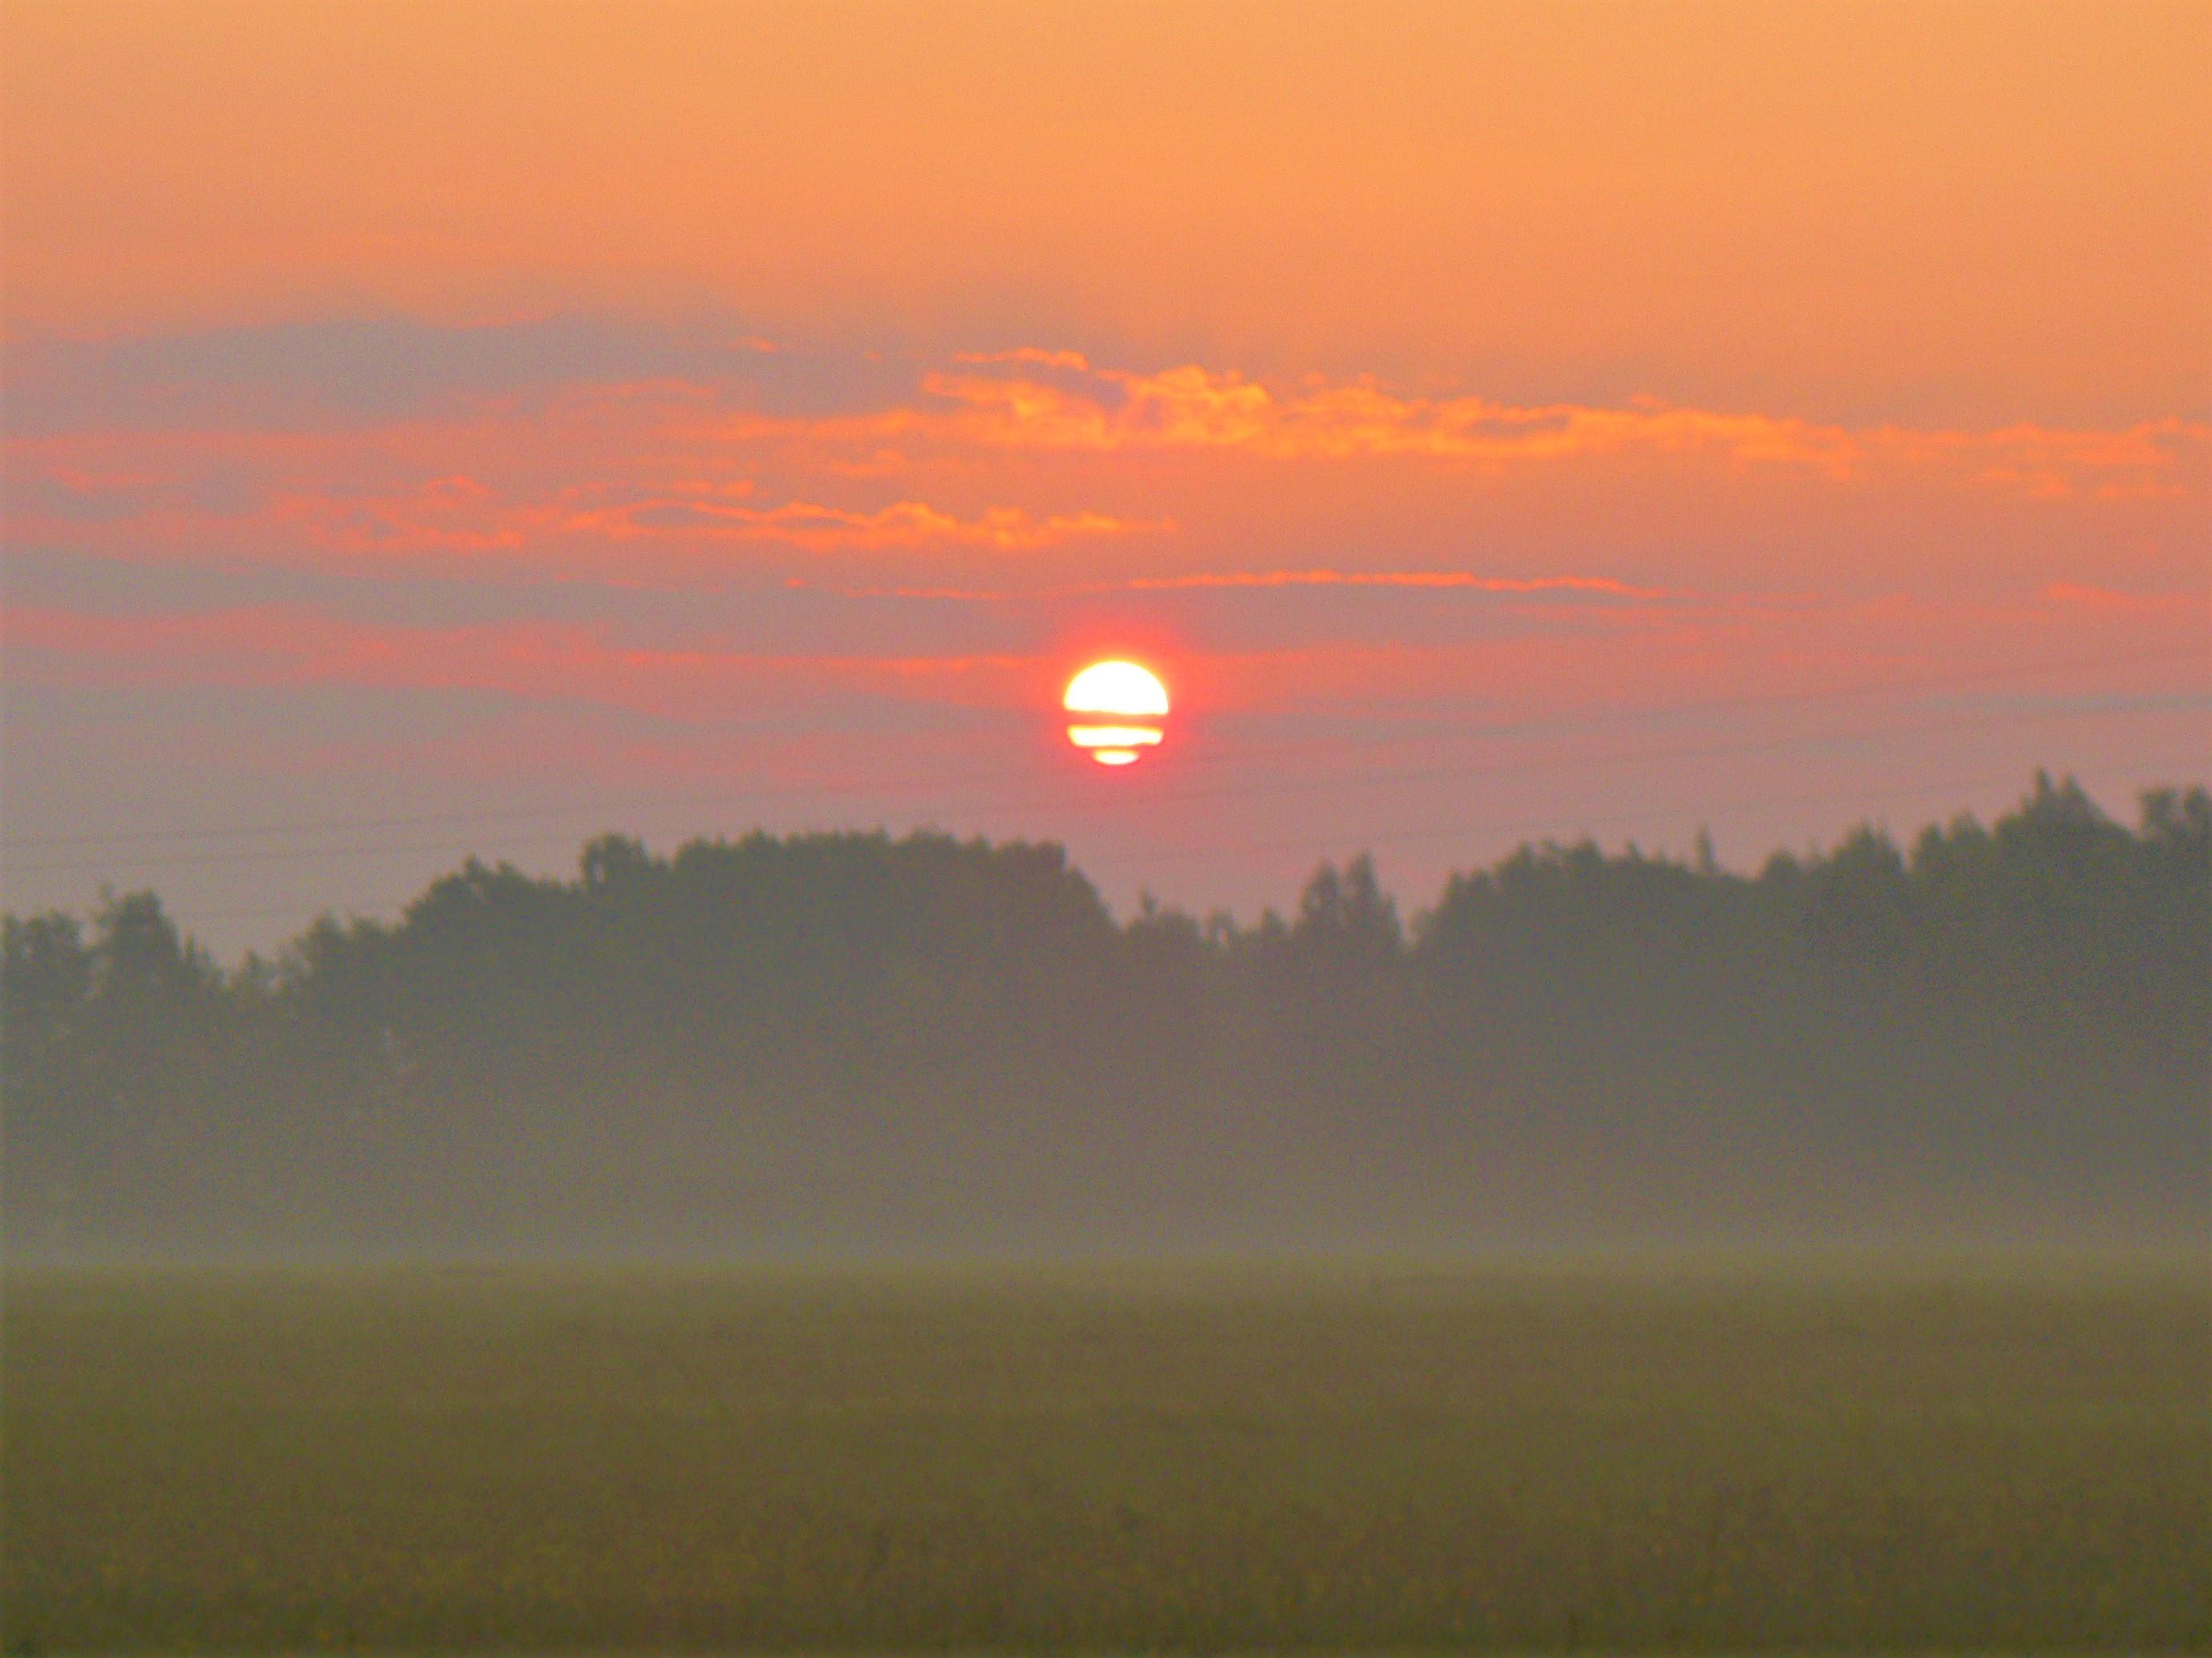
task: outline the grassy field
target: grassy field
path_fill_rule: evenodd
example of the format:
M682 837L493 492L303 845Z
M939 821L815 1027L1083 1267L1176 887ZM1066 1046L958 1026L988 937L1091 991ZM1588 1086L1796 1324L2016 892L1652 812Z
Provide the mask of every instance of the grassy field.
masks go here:
M214 1275L16 1274L5 1298L5 1642L10 1649L903 1648L1268 1649L2198 1649L2212 1644L2212 1311L2203 1277L2179 1269L1755 1270L1695 1268L781 1276L459 1270Z

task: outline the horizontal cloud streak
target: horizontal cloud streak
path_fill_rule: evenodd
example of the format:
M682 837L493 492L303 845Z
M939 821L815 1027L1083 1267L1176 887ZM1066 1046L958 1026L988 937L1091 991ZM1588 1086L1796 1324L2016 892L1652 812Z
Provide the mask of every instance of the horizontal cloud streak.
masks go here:
M909 586L836 586L823 589L850 598L890 598L993 604L1053 601L1117 594L1264 591L1328 587L1464 592L1508 597L1581 596L1605 598L1654 600L1679 596L1674 590L1639 586L1609 578L1573 575L1513 579L1455 570L1366 571L1310 568L1296 569L1197 572L1023 589ZM795 576L787 584L795 588L823 586Z
M902 549L945 543L1015 552L1051 546L1078 537L1121 535L1173 528L1168 520L1127 520L1091 511L1038 517L1015 507L991 507L969 520L916 501L902 501L874 511L858 511L796 501L763 509L714 500L661 499L581 511L556 521L561 531L604 533L615 537L689 536L713 540L772 541L812 550Z
M1981 433L1881 426L1860 430L1790 416L1674 407L1650 398L1613 409L1566 404L1521 407L1474 397L1434 398L1399 396L1370 381L1279 388L1240 374L1190 365L1150 374L1093 367L1070 353L1043 361L1066 372L1054 380L1019 374L932 374L924 389L962 408L942 423L961 440L979 444L1051 450L1219 448L1287 460L1409 457L1493 468L1583 458L1716 456L1735 462L1801 465L1845 483L1884 466L1949 469L1978 483L2018 487L2035 494L2201 491L2212 446L2212 424L2168 416L2113 431L2056 430L2027 423ZM880 428L886 437L914 429L915 422L895 419ZM1006 363L1019 369L1041 360L1008 353Z
M461 326L400 315L317 319L264 325L88 338L16 333L0 343L11 399L10 429L22 436L94 429L163 429L208 422L261 429L331 429L453 415L487 406L538 412L581 388L714 386L731 402L783 416L824 416L910 399L919 386L919 365L875 352L793 346L749 335L736 319L672 324L574 313L540 319Z
M520 622L438 629L374 625L299 607L254 606L214 612L118 616L17 605L0 618L0 635L26 677L42 683L190 683L276 689L323 684L369 689L490 691L538 703L587 702L695 720L726 717L728 708L801 704L830 689L880 698L1006 706L1019 701L1041 665L1016 656L795 656L725 648L707 641L657 645L625 640L615 627Z
M206 550L232 556L251 550L277 559L319 552L405 556L551 554L583 546L773 544L813 553L966 548L998 552L1032 551L1085 538L1172 531L1173 522L1086 510L1034 512L1017 505L988 504L965 514L917 499L897 499L879 507L852 507L801 498L758 505L750 480L580 483L520 498L465 472L431 477L399 489L378 489L331 465L319 488L297 476L301 453L292 445L271 444L263 479L223 489L195 475L189 443L176 470L107 481L65 459L27 469L5 515L10 540L144 558ZM238 445L222 443L233 458L210 463L236 471Z
M1522 595L1560 592L1647 599L1668 597L1667 590L1639 587L1607 578L1574 576L1520 579L1485 576L1462 571L1352 571L1310 568L1296 570L1198 573L1169 577L1139 577L1120 585L1122 591L1159 591L1346 586L1439 590L1468 590L1488 593ZM1115 591L1110 586L1070 590L1077 592Z

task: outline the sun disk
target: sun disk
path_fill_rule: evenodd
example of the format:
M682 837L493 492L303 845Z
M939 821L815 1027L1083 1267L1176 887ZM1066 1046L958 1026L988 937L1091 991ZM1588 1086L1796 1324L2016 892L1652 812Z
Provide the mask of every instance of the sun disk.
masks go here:
M1103 766L1127 766L1164 739L1163 722L1170 708L1166 687L1155 673L1136 663L1116 659L1092 664L1077 674L1066 688L1062 706L1068 714L1093 718L1073 720L1066 729L1070 742Z

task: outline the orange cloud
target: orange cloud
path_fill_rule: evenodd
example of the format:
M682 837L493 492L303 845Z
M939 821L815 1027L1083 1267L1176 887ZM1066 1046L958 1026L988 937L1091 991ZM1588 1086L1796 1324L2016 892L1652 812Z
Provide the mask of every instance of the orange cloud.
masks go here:
M1172 532L1172 519L995 503L963 511L914 497L863 507L802 495L766 503L755 480L732 472L749 458L741 446L703 458L720 476L660 477L666 407L624 402L628 428L597 414L580 431L555 422L396 422L361 439L229 431L75 434L7 445L11 483L4 514L9 540L146 558L204 550L283 559L316 551L370 556L574 556L594 546L779 546L803 552L1035 551L1081 540ZM461 456L470 469L388 483L386 477ZM557 483L545 472L596 462L602 471L589 482ZM209 477L234 479L232 501L204 486Z
M1172 521L1127 519L1091 511L1038 516L1016 507L994 507L968 520L917 501L903 501L870 512L797 501L763 509L701 499L659 498L578 512L556 520L563 531L596 532L615 537L697 537L713 540L774 541L811 550L901 549L935 544L963 545L1005 551L1032 550L1079 537L1121 535L1172 529Z
M1647 398L1615 408L1562 404L1517 407L1474 396L1439 398L1396 396L1370 380L1281 390L1237 373L1188 365L1147 374L1091 367L1073 354L1003 353L988 361L1051 365L1081 371L1073 385L1010 375L936 373L924 379L925 390L961 409L938 428L953 440L992 446L1059 450L1222 448L1291 461L1408 456L1488 468L1635 454L1796 465L1848 482L1875 468L1946 469L1982 483L2016 486L2033 495L2180 493L2201 490L2212 445L2212 423L2165 417L2111 431L2055 429L2025 424L1983 432L1878 427L1859 429L1793 416L1674 407ZM926 416L851 429L878 440L929 428Z
M1842 424L1781 412L1688 407L1644 396L1615 406L1562 402L1518 405L1475 395L1404 395L1369 377L1274 380L1193 363L1147 372L1100 367L1076 351L1023 348L954 355L955 368L923 371L915 399L868 410L796 417L749 411L709 415L674 424L687 438L763 448L842 476L881 475L953 459L1011 451L1076 456L1207 452L1285 462L1424 461L1494 475L1571 463L1647 462L1675 468L1793 468L1838 484L1919 482L2014 492L2033 499L2201 498L2212 477L2212 422L2166 416L2105 430L2018 423L1985 429Z
M1132 519L1088 511L1038 514L1014 507L992 507L966 519L921 501L901 501L877 509L854 509L797 499L761 507L731 498L751 493L746 483L605 499L623 492L604 487L572 488L550 502L495 501L484 491L461 496L447 479L408 494L364 500L301 495L276 503L271 513L321 546L349 552L518 552L561 541L653 542L665 544L773 544L811 552L909 550L962 546L1004 553L1032 550L1083 538L1172 530L1171 521Z

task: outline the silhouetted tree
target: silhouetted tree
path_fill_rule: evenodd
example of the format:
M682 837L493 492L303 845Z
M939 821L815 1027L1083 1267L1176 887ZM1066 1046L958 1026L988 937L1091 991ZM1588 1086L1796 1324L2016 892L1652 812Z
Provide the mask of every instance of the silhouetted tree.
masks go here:
M1495 1236L1975 1225L2108 1233L2205 1227L2212 1166L2212 804L2202 789L2153 791L2131 831L2069 780L2039 776L2021 806L1988 826L1963 817L1900 843L1876 827L1735 875L1701 841L1688 860L1547 843L1455 877L1408 928L1366 857L1317 868L1290 917L1198 919L1147 901L1121 926L1059 847L856 834L690 841L665 856L616 834L591 840L568 881L469 859L388 923L322 918L276 955L222 974L146 892L107 898L91 917L8 917L0 995L5 1237L22 1242L701 1248Z

